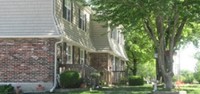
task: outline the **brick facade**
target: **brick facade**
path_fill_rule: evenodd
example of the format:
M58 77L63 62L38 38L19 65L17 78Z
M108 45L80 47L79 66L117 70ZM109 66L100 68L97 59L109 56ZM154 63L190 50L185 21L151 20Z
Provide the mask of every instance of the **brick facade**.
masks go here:
M111 85L112 83L112 74L113 76L112 72L111 68L112 68L111 58L109 54L105 53L90 53L90 58L91 64L89 64L100 72L103 72L103 77L100 78L102 78L101 80L105 82L106 82L107 85Z
M92 61L91 66L98 70L107 69L108 69L108 54L106 53L91 53L90 55L91 59L91 63Z
M53 81L54 65L54 50L56 39L51 39L29 38L25 38L23 39L0 39L0 82L4 82L2 83L9 82L51 82Z

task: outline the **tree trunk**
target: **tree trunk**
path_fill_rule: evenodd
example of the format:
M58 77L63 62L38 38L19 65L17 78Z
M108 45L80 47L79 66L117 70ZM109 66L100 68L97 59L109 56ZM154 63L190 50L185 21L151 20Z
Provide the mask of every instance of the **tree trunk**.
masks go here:
M172 81L173 73L173 57L172 59L173 55L171 54L166 54L164 50L165 49L162 49L164 47L161 47L161 49L159 47L159 51L158 56L159 54L158 58L159 56L158 60L159 66L161 70L163 79L165 84L165 88L168 90L171 90L173 87Z
M133 61L133 66L134 64L133 68L134 67L132 71L134 76L135 75L137 74L137 60L135 58Z
M173 60L172 56L173 58L172 54L166 54L165 47L163 40L162 38L159 42L159 45L157 46L158 52L158 60L159 66L161 70L163 79L167 90L171 90L173 87L172 83L173 71L172 64ZM168 51L171 52L173 51Z
M173 87L172 81L173 73L173 51L174 53L173 49L168 50L170 51L165 51L165 55L166 61L165 59L166 66L165 67L166 71L166 75L165 80L166 78L165 82L167 91L168 90L171 90Z
M165 85L167 87L164 87L168 90L172 90L173 86L172 81L172 76L170 75L166 75L164 76L165 78L164 77L165 81L164 79Z
M136 73L137 75L137 60L135 59L133 59L133 60L132 64L133 62L133 67L131 68L130 69L135 77Z

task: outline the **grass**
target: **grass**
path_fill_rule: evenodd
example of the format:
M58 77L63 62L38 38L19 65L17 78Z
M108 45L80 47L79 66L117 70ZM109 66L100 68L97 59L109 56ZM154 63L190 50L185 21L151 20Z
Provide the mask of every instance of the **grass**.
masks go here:
M187 92L187 94L200 94L200 84L193 84L191 85L185 85L180 88L180 90L188 91Z
M149 85L144 85L146 86L118 86L114 87L110 88L112 87L103 88L96 90L91 90L93 91L88 90L84 90L78 91L79 90L73 91L62 93L52 93L55 94L151 94L151 92L153 88Z
M58 93L41 93L44 94L152 94L152 91L153 89L151 85L146 85L142 86L121 86L111 87L113 88L109 87L96 90L94 90L90 91L89 89L81 90L75 90L66 92ZM200 84L197 84L193 85L185 85L180 87L180 89L175 89L172 91L187 91L187 94L200 94ZM158 89L161 90L163 89Z

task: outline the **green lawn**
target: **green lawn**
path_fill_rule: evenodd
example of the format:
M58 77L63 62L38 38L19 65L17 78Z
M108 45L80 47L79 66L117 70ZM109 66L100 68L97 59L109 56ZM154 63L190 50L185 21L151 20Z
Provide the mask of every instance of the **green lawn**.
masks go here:
M151 94L152 88L150 85L146 85L144 86L121 86L109 88L104 88L96 90L89 91L91 90L87 89L89 90L74 91L67 92L63 93L52 93L55 94Z
M191 85L185 85L180 88L182 90L187 91L187 94L200 94L200 84L195 84Z
M143 86L123 86L108 88L101 88L103 89L94 90L90 91L89 89L83 90L77 90L71 91L60 93L50 93L53 94L151 94L151 93L153 89L151 85L147 85ZM180 90L188 91L187 92L187 94L200 94L200 85L185 85L181 87ZM176 91L178 91L178 89L173 90ZM42 93L45 94L50 94L48 93Z

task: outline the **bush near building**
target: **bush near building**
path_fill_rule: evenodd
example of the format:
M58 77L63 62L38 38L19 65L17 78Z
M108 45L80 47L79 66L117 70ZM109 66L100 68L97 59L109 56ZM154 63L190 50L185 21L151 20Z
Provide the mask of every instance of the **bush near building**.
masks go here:
M15 94L14 91L15 93L14 87L11 85L4 85L0 86L0 94Z
M76 71L66 71L60 74L60 83L62 88L79 88L83 80L81 79L79 73Z
M144 85L144 81L143 77L139 76L130 76L128 80L130 86L133 86Z

